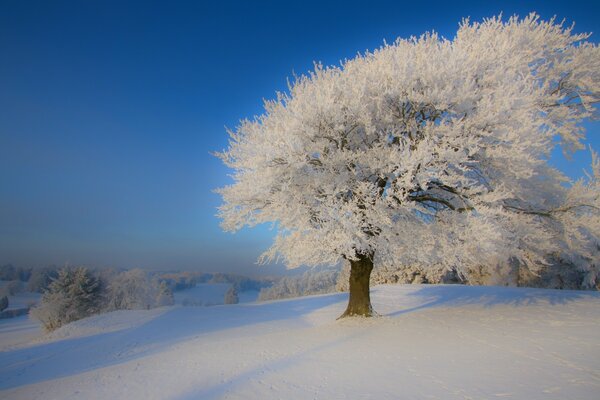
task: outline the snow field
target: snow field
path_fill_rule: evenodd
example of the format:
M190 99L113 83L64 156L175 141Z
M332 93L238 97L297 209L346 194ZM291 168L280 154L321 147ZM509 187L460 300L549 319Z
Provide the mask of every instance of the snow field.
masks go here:
M62 328L60 337L49 335L36 342L0 353L0 398L12 399L337 399L371 398L376 399L596 399L600 388L600 293L516 288L450 286L386 285L373 288L372 296L375 309L383 316L378 318L334 320L344 310L347 294L326 295L271 302L209 307L170 307L146 311L121 311L81 320Z

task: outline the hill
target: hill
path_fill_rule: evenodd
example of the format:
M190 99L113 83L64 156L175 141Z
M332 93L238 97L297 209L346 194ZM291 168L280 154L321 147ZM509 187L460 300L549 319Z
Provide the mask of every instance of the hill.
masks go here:
M208 307L168 307L145 311L118 311L77 321L35 341L0 352L0 397L4 399L276 399L351 399L362 398L385 399L495 399L595 399L600 389L600 294L596 292L448 285L431 286L411 285L383 285L374 288L372 298L380 318L334 320L345 308L347 294L341 293L270 302Z

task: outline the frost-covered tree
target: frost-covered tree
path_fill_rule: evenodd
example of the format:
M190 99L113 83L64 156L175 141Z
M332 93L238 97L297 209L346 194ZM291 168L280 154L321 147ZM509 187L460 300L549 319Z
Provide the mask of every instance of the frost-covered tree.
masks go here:
M147 272L138 268L131 270L125 271L114 277L109 284L107 297L109 310L132 309L149 309L157 306L160 299L162 296L160 290L159 283L151 279Z
M330 293L337 291L336 285L339 274L339 269L327 269L319 271L310 270L298 276L283 277L271 286L261 289L257 300L262 301L290 298L310 295Z
M493 266L512 257L534 272L552 254L560 251L592 276L598 265L600 196L597 158L589 180L573 183L547 162L557 142L568 154L583 147L584 128L580 122L592 116L600 95L600 51L596 45L586 42L588 34L577 34L552 20L545 22L533 13L525 18L490 18L480 23L462 22L454 39L449 40L432 33L396 42L328 69L319 65L307 76L298 77L286 93L278 93L276 100L265 102L265 113L252 120L244 120L231 135L228 149L217 155L234 171L232 184L219 190L224 202L219 211L224 229L231 231L272 221L278 232L273 245L260 261L282 260L289 266L335 264L346 258L351 263L349 304L343 316L372 314L369 293L369 276L375 264L398 265L445 266L463 273L465 266Z
M236 290L235 286L231 286L225 294L224 299L224 304L237 304L239 303L239 299L237 290Z
M9 281L16 281L14 280L23 281L27 281L29 278L31 273L31 269L24 268L20 267L15 267L11 264L7 264L0 267L0 280Z
M31 273L31 275L27 283L27 289L31 292L37 292L41 293L48 288L48 285L58 276L57 269L53 268L34 268Z
M47 290L43 295L39 306L32 309L31 314L36 318L41 321L47 331L52 331L67 323L84 318L99 312L101 310L103 298L102 293L103 293L101 281L97 278L85 267L80 267L75 269L68 268L64 268L59 271L58 276L49 286Z
M174 298L173 293L166 281L161 281L158 284L158 292L156 300L156 306L160 307L165 306L174 305Z

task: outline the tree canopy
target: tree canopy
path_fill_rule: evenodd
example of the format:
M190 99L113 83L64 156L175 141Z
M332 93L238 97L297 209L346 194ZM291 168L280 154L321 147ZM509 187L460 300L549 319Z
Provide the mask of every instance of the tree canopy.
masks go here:
M278 233L271 248L263 254L262 261L282 260L290 267L336 263L366 258L388 264L448 266L461 272L468 265L494 265L513 257L533 270L558 254L582 266L593 280L600 262L600 165L594 152L589 178L574 182L548 163L551 151L559 144L567 154L583 148L584 129L581 121L593 117L600 94L600 49L587 41L589 34L573 34L573 29L531 14L523 19L494 17L480 22L462 21L452 41L432 33L396 41L330 68L317 64L314 71L291 82L288 93L278 93L275 100L266 101L264 114L243 122L232 132L228 149L217 154L233 172L233 183L218 190L224 199L219 211L223 228L230 231L272 221Z

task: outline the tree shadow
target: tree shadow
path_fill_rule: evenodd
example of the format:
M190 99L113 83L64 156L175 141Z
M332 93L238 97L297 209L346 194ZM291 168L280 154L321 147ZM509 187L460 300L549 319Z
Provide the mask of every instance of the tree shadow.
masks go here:
M565 290L511 287L470 286L460 285L432 285L423 287L414 292L408 293L407 296L415 296L421 304L386 314L386 316L392 317L425 309L439 307L459 307L467 305L477 305L485 307L492 307L501 305L518 307L539 304L563 305L579 299L590 298L600 299L600 292Z
M157 353L185 341L199 338L212 332L238 328L281 320L288 320L294 327L301 328L310 325L301 316L344 301L346 294L338 294L269 302L228 306L198 307L175 307L147 322L134 327L111 332L95 334L88 336L61 340L8 351L0 352L0 390L4 390L69 376L123 363Z
M193 340L214 332L240 328L248 328L275 321L285 321L290 329L300 329L311 325L304 316L323 308L338 304L341 312L347 300L347 292L279 301L210 307L175 307L145 323L121 330L39 344L24 348L0 352L0 390L4 390L65 377L121 364L157 353L189 340ZM414 298L416 305L385 314L390 317L437 307L459 307L467 305L476 305L485 307L506 306L516 307L537 304L563 305L580 299L591 298L600 299L600 293L596 292L550 290L525 288L485 287L454 285L430 285L402 293L409 299ZM306 356L302 354L280 360L279 367L294 364L294 357ZM226 387L215 387L202 394L210 395L222 393ZM258 371L250 371L247 376L239 377L238 384ZM373 293L376 304L378 288L374 288ZM335 345L331 342L323 345L325 347Z

